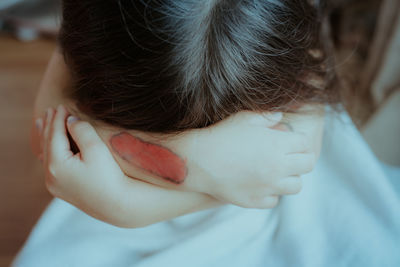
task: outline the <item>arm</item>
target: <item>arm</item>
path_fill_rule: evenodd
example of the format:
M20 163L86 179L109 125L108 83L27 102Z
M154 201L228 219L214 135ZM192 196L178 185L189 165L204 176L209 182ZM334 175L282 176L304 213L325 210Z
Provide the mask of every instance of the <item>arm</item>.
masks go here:
M59 178L52 177L47 171L46 178L46 185L51 193L57 197L60 197L85 211L89 214L99 219L112 224L123 227L140 227L160 221L167 220L184 214L218 206L222 204L221 202L208 195L199 193L171 190L129 177L123 174L120 178L125 185L118 184L120 188L114 188L118 185L110 185L115 191L106 191L103 196L93 190L88 190L85 194L83 203L80 203L79 195L70 199L68 194L78 194L78 189L79 180L74 181L70 180L71 184L65 184L66 187L71 186L73 190L68 190L64 193L62 192L63 188L56 187L55 181ZM65 87L68 83L67 72L66 67L59 52L55 51L48 65L46 72L42 81L35 101L31 134L31 144L34 154L39 157L42 153L47 139L44 138L43 131L45 124L43 119L45 112L48 107L55 106L59 104L67 103L62 93L61 88ZM85 177L83 173L78 177L85 178L92 178L90 187L93 188L101 183L102 176L98 177L89 176ZM119 177L121 174L121 168L115 168L116 173L109 176L106 180L112 181L114 177ZM115 165L115 161L107 149L104 156L110 159L110 165ZM87 136L84 134L92 128L89 127L82 129L82 136ZM44 168L48 170L50 166L46 163ZM97 170L99 165L95 164L95 170ZM117 202L116 195L121 197ZM141 201L141 205L137 202L138 198ZM90 196L91 192L96 195ZM80 192L84 191L83 187Z
M273 131L267 128L277 123L256 114L246 112L235 115L212 127L188 132L161 144L180 155L186 160L188 172L184 186L158 183L161 179L132 166L114 154L118 164L117 168L109 150L102 150L102 153L93 153L92 165L87 161L81 162L89 168L76 173L75 179L70 179L72 169L62 162L47 161L44 163L47 174L46 184L53 194L66 200L95 217L116 225L130 227L138 227L175 217L180 215L215 206L228 202L245 207L258 208L270 208L277 204L277 195L292 194L298 192L302 186L298 175L312 170L314 155L305 156L295 152L303 152L310 151L310 145L304 143L304 135L291 135L278 131ZM48 66L53 75L45 75L36 104L35 116L39 117L46 106L54 106L65 101L56 89L65 83L65 71L59 69L59 57L57 53ZM110 149L110 137L119 132L94 131L88 123L77 122L67 126L76 142L88 132L99 133L104 141ZM113 171L104 176L104 166L108 166L106 162L100 164L93 159L102 154L111 162ZM50 170L58 166L64 167L65 178L59 170L55 175ZM74 132L74 125L86 124L81 132ZM92 149L82 140L80 150ZM49 142L49 138L44 138L42 143ZM184 189L193 192L176 191ZM210 194L221 200L216 201ZM145 207L152 206L151 212ZM283 157L287 154L293 157ZM131 178L136 177L143 181Z
M169 219L188 213L217 206L222 203L204 194L191 192L183 192L166 189L140 181L129 178L124 174L114 160L108 149L101 140L92 126L86 122L79 121L69 123L67 127L75 129L70 133L81 151L76 154L72 154L67 136L67 131L65 123L67 115L66 111L61 105L55 113L51 108L47 114L43 136L44 152L44 166L46 166L46 185L49 191L55 196L65 200L78 207L90 215L96 218L120 227L142 227L150 224Z
M47 115L43 136L44 152L44 165L46 169L46 184L50 192L55 196L63 199L78 207L94 217L120 227L140 227L196 211L223 204L208 195L195 192L183 192L163 188L127 177L116 163L106 146L99 137L94 129L89 123L70 119L66 126L67 111L61 106L55 114L51 108ZM260 194L261 198L256 195L250 199L252 207L265 208L271 208L277 204L277 195L272 195L264 187L281 191L274 194L285 194L282 190L287 190L287 193L295 193L299 189L293 189L287 179L278 179L284 186L280 188L272 188L270 182L266 185L248 183L245 179L241 179L243 183L234 182L236 177L229 177L233 179L229 185L220 184L225 195L239 201L243 200L248 201L248 190L254 191L254 187L262 189ZM67 137L67 128L79 148L80 152L75 155L71 150L69 141ZM246 185L251 188L246 188L241 185ZM223 129L232 130L228 127Z

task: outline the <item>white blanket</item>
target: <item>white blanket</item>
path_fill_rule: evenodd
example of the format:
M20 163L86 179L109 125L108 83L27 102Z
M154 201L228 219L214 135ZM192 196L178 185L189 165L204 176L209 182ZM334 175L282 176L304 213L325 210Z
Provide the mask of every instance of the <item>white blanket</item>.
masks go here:
M283 197L278 207L272 210L245 209L230 205L186 215L139 229L120 229L94 219L64 201L56 199L51 203L33 230L25 245L14 262L14 266L56 267L61 266L135 266L139 267L170 266L206 266L251 267L264 266L329 267L350 266L354 267L383 266L400 266L400 190L396 189L382 170L379 163L347 116L337 117L329 115L326 121L322 153L315 169L309 174L303 177L304 186L302 192L294 196Z

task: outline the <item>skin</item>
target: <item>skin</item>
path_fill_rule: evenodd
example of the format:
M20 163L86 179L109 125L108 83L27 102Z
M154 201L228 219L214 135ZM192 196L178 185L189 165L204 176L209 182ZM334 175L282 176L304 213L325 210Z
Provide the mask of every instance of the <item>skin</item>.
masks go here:
M43 118L47 108L52 107L56 107L61 104L65 106L69 113L74 116L92 124L103 141L113 153L114 158L123 171L131 177L169 189L180 190L187 190L194 187L191 181L177 184L165 179L161 179L155 172L150 172L135 165L131 164L118 155L111 145L110 139L118 133L127 132L126 130L110 126L94 120L79 111L76 107L74 103L65 98L62 92L64 88L68 86L69 82L69 76L68 71L61 54L57 51L55 51L50 61L43 79L39 87L39 91L36 98L33 116L33 121L31 135L31 147L35 155L39 156L41 153L40 129L43 125L37 125L37 118ZM154 134L148 134L136 131L128 131L129 134L148 143L160 145L160 140L164 137ZM169 144L163 144L164 148L171 151L175 147L189 147L190 143L179 138L170 138ZM70 137L70 142L76 154L77 149ZM175 155L180 152L174 150Z
M146 142L126 132L122 132L111 137L110 142L111 146L115 152L120 157L130 164L144 170L156 175L165 180L178 185L183 183L187 175L187 169L185 160L181 159L178 155L163 146Z
M285 123L275 126L263 116L247 112L236 114L208 128L184 132L178 135L170 136L146 133L123 129L92 120L81 113L61 93L68 84L68 72L61 55L55 51L39 90L35 105L34 118L43 118L46 108L63 104L67 111L56 112L60 114L57 127L50 126L50 129L58 128L58 135L71 135L67 143L64 139L63 152L58 151L60 147L59 143L41 134L40 125L32 129L32 144L34 152L39 155L46 145L63 154L58 160L44 160L47 187L52 194L69 202L96 218L118 226L129 227L138 227L226 203L230 203L248 208L272 208L277 204L279 195L294 194L299 192L301 188L300 175L311 171L315 163L315 154L318 154L322 133L323 113L312 107L308 116L296 114L285 116ZM171 169L173 175L154 169L154 160L148 160L143 164L137 159L132 162L126 159L138 153L140 148L150 147L153 152L150 158L165 154L179 163ZM127 151L113 147L111 140L126 132L126 138L136 144ZM73 123L68 123L68 130L63 129L68 115L81 118ZM66 159L74 158L76 169L70 168ZM175 181L183 181L178 184L159 176L166 178L174 177ZM186 167L186 179L182 179ZM295 133L286 133L290 128ZM83 138L87 133L91 133L89 137ZM77 145L74 150L74 140Z
M54 196L70 203L93 217L116 226L122 227L135 228L174 218L181 215L217 206L222 204L211 197L199 193L168 190L126 176L115 161L109 150L96 131L89 123L77 119L69 115L68 111L60 104L57 109L49 108L39 128L41 133L41 141L45 179L45 183L50 193ZM78 152L74 153L71 149L67 131L75 142Z
M284 122L284 121L274 127L272 128L283 131L288 131L293 132L293 126L288 122Z
M203 146L198 144L196 138L185 138L186 133L170 136L145 133L133 130L128 130L108 125L99 121L94 120L79 111L73 102L69 101L62 93L63 89L69 85L69 73L61 54L56 50L51 59L39 89L38 95L36 99L33 117L34 121L38 118L43 118L47 107L56 107L60 104L64 105L70 114L93 125L101 139L108 147L113 154L114 158L125 174L136 179L168 189L184 191L195 191L204 193L214 189L214 186L208 186L203 183L201 179L186 179L182 182L178 184L166 179L161 178L153 172L149 171L130 163L119 156L112 146L110 140L117 134L125 132L145 142L161 146L177 155L191 154L190 161L185 162L187 170L195 170L197 177L201 177L203 170L195 164L197 160L197 155L207 155L207 151L199 152L203 150ZM36 155L40 155L40 134L37 127L33 123L31 141L32 149ZM200 131L197 136L213 132L213 128ZM316 138L310 138L311 141L320 139L320 137ZM301 126L302 122L297 120L297 125ZM211 147L219 147L218 142ZM237 129L232 126L232 130ZM295 128L301 128L294 125ZM189 135L194 136L190 132ZM225 136L220 138L228 138ZM188 171L187 175L191 175Z
M160 140L164 140L168 137L168 142L162 142L163 147L177 155L181 155L190 150L192 155L198 154L197 151L201 149L193 138L183 138L184 134L173 136L168 136L153 134L148 134L132 130L121 129L117 127L112 127L99 121L95 121L78 110L73 103L67 100L62 93L62 90L69 85L69 76L68 71L61 54L56 50L52 57L39 89L38 95L36 99L33 117L34 121L38 118L44 117L45 112L48 107L55 107L60 104L64 105L70 114L92 124L103 141L109 148L113 152L114 158L123 171L131 177L150 183L170 189L179 190L191 190L202 186L195 181L188 179L178 185L160 177L151 172L147 171L143 168L139 168L120 157L113 148L110 141L114 135L125 132L145 142L157 145L161 145ZM308 141L313 142L314 149L318 154L322 138L323 113L320 109L307 117L302 117L296 114L285 116L284 122L275 127L278 130L294 130L302 132L307 132L308 137ZM38 126L33 123L31 139L32 150L36 155L40 155L40 144ZM190 170L190 162L186 162L186 168ZM316 130L307 130L311 127ZM212 132L211 128L208 132Z
M158 144L154 144L145 141L126 132L121 132L111 137L109 142L115 153L121 158L131 165L153 174L165 180L177 185L182 184L187 176L187 171L186 160L183 159L178 155L169 149ZM282 122L282 123L272 128L282 131L293 131L293 128L289 122Z

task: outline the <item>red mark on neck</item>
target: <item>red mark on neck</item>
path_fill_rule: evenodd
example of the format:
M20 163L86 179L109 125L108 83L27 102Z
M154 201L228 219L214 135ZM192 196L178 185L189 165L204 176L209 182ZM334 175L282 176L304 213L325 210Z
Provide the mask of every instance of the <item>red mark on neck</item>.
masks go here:
M167 180L176 184L182 184L185 178L186 178L187 172L185 161L168 149L161 146L144 141L125 132L113 136L110 140L111 145L118 155L129 163L135 166L150 172Z

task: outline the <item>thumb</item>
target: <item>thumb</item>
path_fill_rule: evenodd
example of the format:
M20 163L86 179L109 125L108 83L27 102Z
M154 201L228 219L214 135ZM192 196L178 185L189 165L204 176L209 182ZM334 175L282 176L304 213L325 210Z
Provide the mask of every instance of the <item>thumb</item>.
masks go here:
M88 122L79 120L78 118L73 116L69 116L67 120L67 124L68 130L72 138L78 147L83 158L85 160L95 159L104 152L107 151L107 147L97 133L94 127Z

